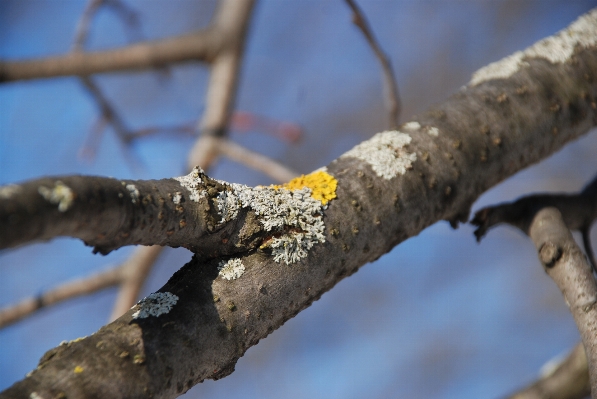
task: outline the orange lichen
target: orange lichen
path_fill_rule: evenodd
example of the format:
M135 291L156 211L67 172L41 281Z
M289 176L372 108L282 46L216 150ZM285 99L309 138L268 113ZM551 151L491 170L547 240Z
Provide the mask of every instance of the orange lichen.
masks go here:
M324 205L336 197L337 180L329 174L323 171L318 171L307 175L302 175L293 179L289 182L282 185L275 185L274 188L284 188L290 190L299 190L306 187L311 188L311 197L319 201Z

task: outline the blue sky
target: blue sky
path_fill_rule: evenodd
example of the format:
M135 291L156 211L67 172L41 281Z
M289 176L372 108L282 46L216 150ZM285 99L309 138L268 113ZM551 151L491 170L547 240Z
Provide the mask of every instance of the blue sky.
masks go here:
M377 398L400 397L472 398L501 396L530 381L546 361L572 347L578 339L576 328L555 285L543 274L530 241L511 228L496 229L478 246L468 225L454 231L441 221L347 279L240 358L236 372L222 380L204 382L187 393L186 397L235 398ZM258 2L248 41L236 109L302 125L306 134L299 144L288 144L260 132L230 133L237 142L282 161L303 174L328 163L359 142L384 129L385 120L379 68L361 35L350 23L350 13L342 1L271 1ZM597 3L590 1L495 1L360 1L381 44L392 59L404 105L402 121L449 96L467 83L473 71L560 30ZM137 142L124 151L110 128L104 133L93 162L77 157L99 112L75 77L0 85L0 185L45 175L86 174L133 178L158 178L182 175L191 139L164 134ZM171 67L167 73L101 75L95 78L131 128L171 125L196 121L203 109L208 70L199 64ZM116 293L114 289L50 308L29 319L0 330L0 390L7 387L35 367L42 353L61 342L90 334L106 323ZM50 288L63 281L81 277L123 261L131 251L127 247L102 258L76 240L60 239L0 252L0 307ZM75 26L86 1L64 0L0 1L0 58L15 59L69 52ZM596 170L597 139L594 131L540 164L516 175L484 195L473 209L538 191L576 191L592 178ZM183 33L205 25L213 12L213 1L128 1L139 13L143 38L154 38ZM127 44L126 30L112 12L101 10L93 27L89 49L107 48ZM157 289L191 257L187 250L165 250L144 290L144 296ZM217 178L253 185L272 182L266 177L224 159L211 172Z

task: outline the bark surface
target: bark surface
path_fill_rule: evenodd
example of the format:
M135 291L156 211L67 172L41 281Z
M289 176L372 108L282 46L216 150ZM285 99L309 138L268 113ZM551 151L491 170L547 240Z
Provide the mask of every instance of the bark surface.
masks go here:
M64 177L26 183L0 193L0 215L3 227L7 221L20 233L3 234L0 242L10 246L25 242L11 236L27 235L29 241L64 234L79 236L102 252L133 243L187 246L197 254L158 291L178 298L168 311L156 317L133 318L140 305L89 337L62 345L47 352L31 375L0 394L1 398L29 398L34 393L42 398L176 397L205 379L219 379L231 373L239 356L333 287L337 282L439 220L448 220L454 225L467 220L471 206L481 193L523 168L540 160L597 125L597 47L579 45L565 62L554 62L542 57L525 57L525 66L505 78L478 81L399 128L402 135L408 135L412 141L400 147L377 145L379 152L392 148L394 159L417 158L401 171L380 172L375 162L347 154L327 165L327 172L337 180L336 196L322 212L325 242L314 245L303 260L290 264L274 261L269 244L274 237L263 226L262 217L246 206L227 222L219 223L218 199L230 186L206 177L202 179L206 195L196 202L190 199L191 192L172 179L146 182L121 182L79 177ZM55 188L58 180L71 188L75 196L72 207L64 211L39 193L39 185ZM230 281L220 277L218 267L233 256L241 260L245 270L241 277ZM92 190L105 193L95 210L88 202L76 202ZM159 221L159 197L164 199L166 227L162 228ZM133 204L127 184L136 186L139 202ZM113 229L103 238L93 237L104 229ZM81 218L87 217L92 228L81 227ZM12 214L25 215L16 222L10 219ZM369 149L379 137L363 144ZM179 215L175 205L185 204ZM123 231L131 235L119 238ZM294 233L286 230L276 234Z

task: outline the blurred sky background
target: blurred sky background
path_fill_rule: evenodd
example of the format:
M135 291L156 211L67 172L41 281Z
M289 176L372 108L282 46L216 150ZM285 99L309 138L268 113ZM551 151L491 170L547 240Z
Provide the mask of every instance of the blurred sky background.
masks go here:
M245 354L230 377L200 384L186 394L189 398L498 398L533 380L544 362L570 349L578 340L578 332L555 284L543 273L531 241L512 228L497 228L478 246L468 224L455 231L441 221L338 284L334 289ZM296 1L264 0L257 3L247 43L236 109L302 125L305 130L303 141L292 145L259 131L230 133L233 140L281 161L304 174L330 162L356 144L386 127L380 68L360 32L352 25L348 8L343 1ZM367 1L359 1L379 41L393 62L404 107L401 122L457 91L476 70L563 28L595 5L597 1ZM99 111L76 77L0 84L0 185L43 176L79 173L137 179L173 177L184 174L187 152L194 138L163 134L141 139L125 151L110 128L103 135L94 160L81 160L77 154L84 145ZM95 76L96 80L131 128L174 125L196 121L203 109L208 69L199 64L187 64L159 72L123 73ZM62 342L93 333L107 321L117 290L112 289L46 309L0 331L0 389L6 388L34 368L44 352ZM132 252L126 247L102 258L74 239L58 239L0 252L0 307L68 281L120 263ZM85 6L86 0L0 0L0 58L16 59L59 54L69 52L76 24ZM597 138L594 131L543 162L520 173L483 195L473 209L539 191L578 191L597 172ZM138 13L143 39L153 39L184 33L206 25L216 5L213 1L167 0L126 0ZM92 29L88 50L108 48L128 44L127 30L112 11L100 10ZM186 249L166 249L146 284L143 295L155 291L192 256ZM251 185L272 183L271 179L224 159L210 173L217 178Z

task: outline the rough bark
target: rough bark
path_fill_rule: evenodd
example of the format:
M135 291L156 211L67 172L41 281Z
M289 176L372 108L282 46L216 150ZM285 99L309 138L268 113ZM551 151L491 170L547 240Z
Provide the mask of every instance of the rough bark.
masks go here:
M556 208L548 207L537 212L527 232L533 241L538 251L539 258L547 273L559 287L574 318L580 333L587 358L592 397L597 399L597 335L595 335L597 310L597 285L592 270L582 252L576 244L560 213Z
M266 243L273 239L262 227L262 217L245 207L230 221L208 228L216 211L215 197L231 187L209 179L201 179L213 188L197 203L186 198L191 194L171 179L160 182L132 182L144 196L151 193L155 185L163 198L180 191L185 196L186 227L177 229L178 217L166 220L173 226L177 245L191 246L199 253L158 291L165 295L178 297L159 317L133 318L143 305L136 306L120 318L89 337L51 349L31 374L1 394L2 398L26 398L34 393L43 398L62 396L70 398L121 397L176 397L204 379L219 379L231 373L237 360L244 352L363 265L376 259L402 241L439 220L448 220L454 224L467 219L471 205L481 193L519 170L544 158L597 124L597 48L594 44L579 43L567 60L556 62L527 53L522 66L502 78L477 78L460 92L401 127L400 131L377 136L329 164L326 171L337 180L336 197L322 213L325 242L313 245L305 259L289 264L275 262ZM232 255L240 259L245 268L244 275L228 281L218 274L218 267ZM38 202L59 223L69 210L61 214L41 196ZM141 218L132 225L123 223L137 239L144 239L147 233L138 232ZM118 206L119 182L113 181L109 202ZM590 31L593 36L597 25L597 11L592 11ZM380 157L367 158L367 151L391 158L388 164ZM26 192L36 194L36 183L28 183ZM400 138L402 145L384 142ZM134 208L129 200L123 207ZM285 229L280 235L293 233Z

